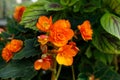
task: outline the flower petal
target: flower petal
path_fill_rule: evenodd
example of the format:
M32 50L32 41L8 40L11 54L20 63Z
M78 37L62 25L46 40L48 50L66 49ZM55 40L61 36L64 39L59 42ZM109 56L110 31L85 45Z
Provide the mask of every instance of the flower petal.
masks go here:
M59 64L63 65L68 66L72 65L73 61L73 58L71 57L65 57L60 54L57 54L56 59Z
M7 63L10 59L11 61L11 59L13 56L12 52L6 48L3 48L2 53L2 57Z
M41 69L43 60L41 59L39 59L34 62L34 66L35 70L40 70Z

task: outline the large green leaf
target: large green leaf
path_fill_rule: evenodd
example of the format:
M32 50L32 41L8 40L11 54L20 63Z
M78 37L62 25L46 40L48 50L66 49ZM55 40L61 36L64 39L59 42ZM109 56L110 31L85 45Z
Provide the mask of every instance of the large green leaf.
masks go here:
M25 79L26 80L31 80L31 78L32 78L38 73L34 70L33 65L34 64L29 61L25 60L21 60L19 61L12 61L5 66L4 68L0 69L0 77L3 78L13 78L20 77Z
M94 72L90 73L85 72L87 73L80 72L78 76L77 80L91 80L93 79L89 79L91 75L93 75L95 79L93 80L119 80L120 79L120 75L118 73L111 69L111 67L106 65L103 63L99 61L98 60L95 64L94 66L93 64L93 71Z
M101 24L104 29L109 33L120 39L120 17L118 17L110 13L105 13L102 17L100 21L101 21Z
M95 65L94 70L94 74L97 79L102 80L120 80L120 75L116 72L110 68L111 67L104 64L101 62L97 62Z
M26 39L24 45L25 43L25 47L19 52L14 55L13 59L21 59L25 57L26 58L33 56L39 55L41 52L35 48L35 44L34 44L36 40L37 39L28 39L27 41Z
M115 54L120 54L120 40L119 39L115 37L110 35L111 34L106 33L102 33L102 31L97 31L95 32L94 33L94 34L92 42L95 47L102 52L106 53Z
M63 9L58 3L54 3L50 2L47 0L41 0L37 2L32 4L33 5L28 6L23 14L22 19L22 21L20 23L24 25L25 25L26 28L31 28L29 29L37 30L36 25L38 18L42 15L48 15L49 13L49 11L58 11Z

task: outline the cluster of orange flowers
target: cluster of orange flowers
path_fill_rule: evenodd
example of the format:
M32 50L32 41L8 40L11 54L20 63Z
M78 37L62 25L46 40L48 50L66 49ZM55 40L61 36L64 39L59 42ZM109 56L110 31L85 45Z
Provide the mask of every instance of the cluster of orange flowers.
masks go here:
M23 41L15 39L13 39L13 41L12 39L10 43L9 43L3 48L2 53L2 57L7 63L10 59L11 61L12 56L13 58L14 53L15 53L21 50L21 49L23 45Z
M40 48L43 54L42 55L39 59L34 62L34 68L37 70L42 69L46 70L51 68L55 60L56 62L57 60L58 64L68 66L72 65L73 61L73 57L77 54L79 50L77 46L76 47L76 43L72 41L72 39L75 35L74 31L71 29L71 25L69 21L69 20L60 19L53 23L52 21L52 17L50 16L49 18L45 16L40 16L37 23L36 22L36 27L41 31L45 33L38 36L38 41L40 44ZM7 62L13 57L13 53L14 53L18 51L22 48L23 42L19 40L14 40L14 39L9 43L8 43L4 49L3 48L2 55L3 59ZM78 29L84 41L92 40L92 37L93 31L92 31L90 22L87 20L83 22L83 24L77 26ZM13 16L16 21L20 22L24 11L25 11L25 7L23 6L20 6L16 7L16 8ZM52 48L53 49L48 49L48 46L51 46Z
M40 16L36 25L39 30L44 32L47 34L43 34L39 36L38 37L38 43L39 41L41 45L40 46L43 53L44 57L39 58L41 59L36 60L34 64L34 68L37 70L42 69L46 70L50 68L52 65L52 60L54 60L54 59L50 57L54 57L58 63L58 64L68 66L72 65L73 61L73 57L77 54L79 50L77 46L76 47L76 43L72 41L72 37L73 38L75 34L73 30L71 29L71 25L69 21L67 20L62 19L58 20L57 21L53 23L52 21L52 17L50 15L50 18L49 18L45 16ZM78 28L82 36L82 37L85 41L90 40L92 40L92 32L93 34L90 23L87 19L82 25L78 25ZM48 50L47 46L50 46L48 45L52 45L53 49L52 50Z

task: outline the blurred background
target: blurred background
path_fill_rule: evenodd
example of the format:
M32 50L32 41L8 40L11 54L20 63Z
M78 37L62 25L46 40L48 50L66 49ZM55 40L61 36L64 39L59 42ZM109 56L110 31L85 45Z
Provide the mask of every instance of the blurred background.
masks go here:
M7 24L6 19L8 17L12 17L14 10L15 7L19 5L25 5L26 6L32 3L38 1L36 0L0 0L0 28L2 28Z

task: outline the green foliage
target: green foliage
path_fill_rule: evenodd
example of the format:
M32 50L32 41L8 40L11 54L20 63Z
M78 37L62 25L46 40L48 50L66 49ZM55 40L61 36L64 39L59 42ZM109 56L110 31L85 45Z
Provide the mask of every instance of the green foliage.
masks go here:
M34 64L35 60L43 58L49 55L49 56L53 55L49 50L53 49L55 46L49 42L40 51L41 47L39 42L38 44L37 36L42 35L40 34L45 34L44 32L40 31L36 28L36 24L40 16L44 16L43 15L48 17L52 16L53 22L53 23L57 20L61 19L65 19L69 20L71 24L71 28L73 29L75 33L73 39L70 41L74 41L80 50L76 56L74 58L74 62L72 66L73 68L66 66L62 66L61 73L60 71L60 75L58 78L62 80L74 80L90 80L91 77L95 79L92 80L118 80L120 79L119 70L119 64L118 60L120 53L120 0L38 0L38 1L27 6L25 11L22 16L22 19L20 23L16 22L15 19L7 18L7 26L5 30L7 31L0 33L0 54L2 54L2 50L5 46L7 43L13 39L19 39L23 41L24 43L22 49L18 52L14 53L14 55L12 59L8 62L6 63L0 56L0 78L4 79L13 78L16 80L46 80L51 79L51 72L53 77L53 72L55 76L58 70L59 72L58 66L60 65L56 64L55 65L57 67L54 67L56 53L51 61L52 62L53 61L52 65L56 70L52 69L45 71L41 70L37 71L34 70ZM92 40L88 41L83 40L79 30L78 31L77 26L82 24L85 20L89 20L90 21L93 32ZM41 54L48 49L48 51L45 55ZM46 34L49 35L49 32ZM113 69L115 68L116 70ZM117 70L118 67L118 72Z
M104 33L102 33L102 32L95 30L98 32L93 32L96 34L92 37L94 37L92 41L94 46L99 50L102 52L106 53L115 54L120 54L120 40L115 37L110 35L111 34L106 33L108 34Z
M35 76L37 72L34 70L32 62L31 62L27 60L19 60L21 61L16 60L18 61L13 61L9 62L6 66L5 64L5 67L0 69L0 77L5 79L10 78L15 78L20 77L26 80L30 80Z
M114 15L115 14L106 13L102 16L101 20L101 24L104 29L109 33L113 35L119 39L120 39L120 18Z
M120 0L112 0L106 1L108 0L103 0L103 2L107 5L105 6L111 9L111 12L115 13L119 15L120 15Z
M99 79L97 80L119 80L120 76L120 75L118 75L115 71L110 68L110 66L108 66L103 63L99 61L95 63L93 67L93 72L91 74L87 73L81 73L83 72L79 73L78 78L77 80L90 80L90 77L93 77L93 80L95 79L95 80Z
M25 46L20 52L16 53L14 57L12 58L15 59L19 59L31 57L35 56L40 54L40 51L35 48L35 41L37 40L33 39L27 39L29 40L25 40L24 45L25 43Z
M53 3L46 0L41 0L37 2L32 4L29 6L28 6L23 15L22 18L21 24L25 25L25 28L29 28L34 30L38 30L36 28L36 23L39 17L39 16L44 15L48 15L49 12L47 11L58 11L64 9L57 3Z
M102 62L98 62L95 64L94 73L96 79L105 80L119 80L120 79L120 75L119 75L108 66L102 63Z

